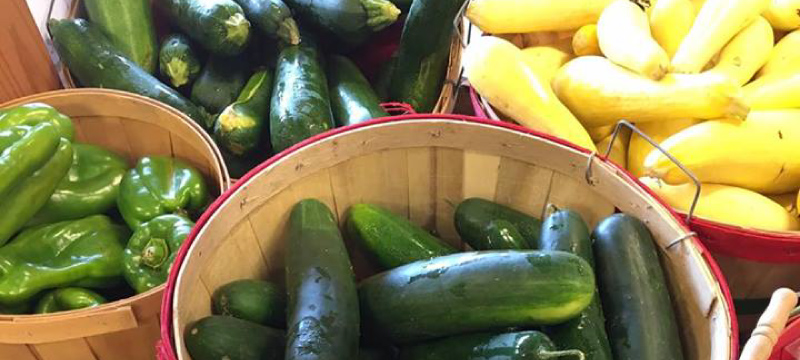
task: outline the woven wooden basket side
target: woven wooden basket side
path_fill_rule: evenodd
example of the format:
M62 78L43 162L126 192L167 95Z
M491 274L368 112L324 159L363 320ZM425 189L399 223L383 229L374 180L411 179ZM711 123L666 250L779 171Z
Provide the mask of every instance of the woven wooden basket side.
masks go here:
M171 326L179 359L189 359L182 341L182 334L188 324L210 313L210 293L220 285L238 278L267 278L281 283L283 276L283 232L290 208L301 199L314 196L329 205L341 222L349 205L361 202L370 202L382 205L437 233L446 240L461 248L452 220L455 205L465 197L480 196L541 216L547 204L578 210L591 226L617 209L636 215L647 224L658 242L681 326L686 358L693 360L731 360L734 323L724 284L718 281L696 241L670 212L614 166L595 158L592 162L592 182L586 183L588 154L495 124L491 125L417 116L415 120L378 122L344 132L329 134L274 159L253 176L242 180L216 204L199 229L177 274L176 288L168 290L173 297L170 304L172 313L161 325ZM374 272L357 248L348 243L357 276L363 277Z

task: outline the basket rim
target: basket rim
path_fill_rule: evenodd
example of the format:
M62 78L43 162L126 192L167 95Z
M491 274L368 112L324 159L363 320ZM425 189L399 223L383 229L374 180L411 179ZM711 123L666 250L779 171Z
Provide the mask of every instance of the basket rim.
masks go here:
M252 178L259 174L265 169L301 149L317 142L351 130L395 122L414 120L420 121L441 120L461 121L497 127L541 138L588 155L593 154L589 150L552 136L514 124L466 115L444 114L413 114L375 119L370 121L332 130L307 139L279 153L252 169L223 194L215 200L198 220L192 232L183 244L176 257L175 264L183 264L186 260L187 253L201 231L220 207ZM182 266L172 266L167 282L167 287L162 300L160 324L161 338L157 345L157 352L162 360L177 360L173 339L172 316L172 303L179 273ZM732 297L726 280L715 260L695 235L690 240L717 281L727 309L731 327L731 340L729 352L731 359L736 359L738 352L738 324L734 311ZM619 174L664 207L675 221L676 225L688 233L690 230L679 216L649 189L636 179L613 163L600 156L595 156L601 161L619 170Z

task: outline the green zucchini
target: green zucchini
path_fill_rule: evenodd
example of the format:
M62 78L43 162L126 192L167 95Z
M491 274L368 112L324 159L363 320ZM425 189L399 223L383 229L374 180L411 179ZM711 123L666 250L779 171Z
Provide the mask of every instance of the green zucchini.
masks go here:
M223 146L220 150L228 171L232 179L238 179L244 176L248 172L270 157L272 156L271 152L254 153L246 156L239 156L232 154L226 149Z
M283 331L274 329L236 318L227 316L209 316L194 323L185 330L184 337L184 342L188 352L193 360L284 360L284 346L285 336Z
M334 55L328 58L328 77L331 94L331 104L335 120L339 126L346 126L376 118L389 116L387 112L382 108L378 97L367 80L355 64L346 57Z
M524 249L537 249L541 230L541 220L506 206L480 198L469 198L462 201L456 208L454 219L456 229L462 240L466 242L472 247L477 250Z
M578 256L563 252L550 252L526 250L504 250L453 254L408 264L373 276L364 280L359 287L361 314L370 328L380 332L383 337L400 344L465 333L519 326L533 326L555 324L574 318L591 302L595 285L594 274L589 264Z
M396 21L401 12L388 0L286 0L287 4L294 11L301 21L310 25L322 33L332 37L348 47L353 47L361 44L367 40L372 33L380 30L390 25Z
M216 290L212 297L212 312L216 315L231 316L263 325L278 328L284 328L286 324L285 319L285 308L286 302L284 290L272 283L260 280L244 279L226 284Z
M363 347L359 349L358 360L390 360L395 358L394 354L388 349L380 348L367 348Z
M383 268L390 269L416 261L456 253L457 250L408 220L393 213L379 206L371 204L354 204L348 211L346 218L346 226L348 237L356 240L362 247L366 249L374 260Z
M162 43L159 53L159 62L160 74L165 78L169 80L173 87L177 88L192 83L197 77L201 70L201 64L197 54L193 49L190 40L185 36L181 34L171 34Z
M595 229L592 235L593 239L599 291L606 320L606 328L615 359L683 360L678 329L665 277L661 267L653 238L644 224L634 217L623 214L615 214L603 220Z
M250 23L245 16L242 8L232 0L160 0L159 2L166 10L173 22L185 33L203 47L212 53L221 56L234 56L239 54L246 48L250 35Z
M149 0L118 0L114 1L104 0L84 0L83 2L90 20L100 28L118 50L149 73L154 74L156 69L158 48L157 47L155 27L153 21Z
M392 3L403 13L407 13L410 8L413 1L411 0L391 0Z
M204 107L209 113L216 114L220 112L227 106L231 104L236 100L248 79L249 73L249 68L246 64L246 60L241 57L211 57L194 83L191 90L191 98L195 103ZM210 129L212 124L205 128Z
M380 100L384 101L388 100L389 88L392 76L396 63L397 58L395 52L390 59L381 65L375 78L373 82L375 91L377 95Z
M305 139L333 128L333 120L326 76L322 64L322 55L315 41L309 37L303 37L300 44L285 47L280 53L275 77L275 81L270 110L270 131L271 143L275 152L280 152Z
M599 296L595 288L595 295L590 304L578 317L561 324L550 327L546 331L560 348L572 348L580 350L591 360L613 360L609 342L605 327L605 321ZM542 226L541 243L541 250L554 250L570 252L581 257L594 267L594 260L590 235L586 224L578 213L570 210L560 210L554 212L546 218Z
M252 75L234 103L226 107L218 117L214 127L214 133L217 143L236 156L244 156L261 148L262 136L266 129L264 125L268 120L269 106L273 83L272 73L267 69L263 69ZM264 147L269 151L269 143Z
M297 24L293 17L290 8L281 0L235 0L243 9L247 17L265 34L274 39L278 39L289 45L296 45L301 41Z
M306 199L295 205L291 212L286 247L286 283L288 294L287 329L286 360L311 359L356 359L359 349L359 311L355 277L351 263L336 221L333 215L326 205L316 200Z
M53 39L54 44L61 59L83 86L116 89L130 92L155 99L173 107L187 115L200 124L206 126L209 116L200 108L196 106L173 89L164 84L130 60L117 50L101 32L84 19L67 19L59 20L53 19L48 22L48 27Z
M397 58L389 89L389 100L410 104L418 113L427 113L432 111L439 97L448 66L449 60L451 39L455 28L453 22L465 0L442 0L438 1L414 1L411 6L404 26L399 47L397 51Z
M478 333L456 336L434 340L401 348L399 360L481 360L485 359L498 360L541 360L552 359L570 356L576 359L580 358L582 352L573 350L558 351L552 341L543 333L536 331L524 331L508 333Z

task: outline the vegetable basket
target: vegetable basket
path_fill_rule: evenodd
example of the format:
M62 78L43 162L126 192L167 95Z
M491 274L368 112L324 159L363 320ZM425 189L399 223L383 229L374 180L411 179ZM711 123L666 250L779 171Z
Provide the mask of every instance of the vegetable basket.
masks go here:
M118 91L95 89L75 89L49 92L22 98L0 105L2 108L37 102L49 104L73 120L77 141L98 145L113 151L126 159L132 166L141 156L153 154L173 156L190 163L206 176L210 191L216 195L226 191L230 181L219 151L209 137L190 119L176 110L150 99ZM153 345L158 337L159 306L164 289L163 285L141 294L94 308L43 315L0 315L0 359L30 360L141 360L154 358Z
M321 134L282 152L250 172L217 200L201 218L179 253L171 273L162 307L160 359L190 359L182 337L189 324L211 313L211 292L223 284L240 278L262 278L282 283L285 227L291 208L302 198L316 198L327 204L340 222L350 205L365 202L381 205L436 233L454 246L464 248L455 231L453 219L456 204L466 197L483 197L541 217L548 204L578 210L591 227L617 210L639 217L654 235L667 276L681 330L682 341L687 360L733 360L738 349L737 328L727 287L714 261L699 242L674 214L631 177L614 165L562 141L511 124L453 115L413 115L381 119ZM374 272L361 253L346 240L357 277L362 278Z

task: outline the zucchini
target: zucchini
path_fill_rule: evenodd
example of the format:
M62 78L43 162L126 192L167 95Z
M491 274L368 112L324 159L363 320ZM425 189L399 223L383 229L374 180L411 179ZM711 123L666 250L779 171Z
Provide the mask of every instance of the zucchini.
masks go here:
M346 126L376 118L389 116L387 112L381 107L379 99L367 80L355 64L346 57L335 55L329 58L327 74L331 93L331 104L334 117L339 126Z
M683 360L677 324L664 274L660 265L653 238L647 228L640 220L626 214L615 214L603 220L595 229L592 235L594 243L594 251L601 301L606 318L606 327L613 354L616 359Z
M388 61L381 65L375 78L373 82L375 91L379 99L384 101L388 99L389 88L391 80L392 75L396 64L396 57L394 54Z
M609 342L605 327L605 321L602 311L602 307L597 289L595 289L595 295L590 304L577 318L570 320L563 324L556 325L546 330L559 348L572 348L580 350L591 360L613 360ZM570 210L562 210L554 212L546 218L542 226L541 243L541 250L554 250L570 252L579 256L594 267L594 258L592 252L592 245L588 228L586 224L578 213Z
M212 53L221 56L234 56L239 54L246 48L250 35L250 23L245 16L242 8L232 0L160 0L159 2L166 10L173 22L185 33L203 47Z
M268 120L269 106L273 83L272 73L267 69L263 69L253 74L234 103L226 107L218 117L214 127L214 133L217 143L236 156L244 156L255 151L262 150L270 151L270 145L260 146L262 135L266 129L264 123Z
M289 6L303 22L309 24L322 33L332 37L348 47L354 47L366 41L372 33L380 30L394 23L401 12L389 0L286 0Z
M201 64L197 54L193 49L190 40L185 36L181 34L171 34L163 42L159 52L159 62L160 74L165 78L169 80L173 87L177 88L192 83L197 77L201 70Z
M359 349L359 311L355 277L351 263L336 221L327 206L317 200L306 199L295 205L291 212L286 247L286 284L288 292L288 333L286 347L286 360L307 359L356 359Z
M578 256L568 253L525 250L506 250L460 253L412 263L367 278L360 285L361 314L370 329L376 329L383 337L400 344L464 333L519 326L532 326L557 324L575 317L591 302L595 285L594 274L589 264Z
M480 198L469 198L462 201L456 208L454 219L456 229L462 240L466 242L472 247L477 250L524 249L539 249L539 240L541 229L541 220L506 206Z
M390 360L395 358L394 354L388 349L380 348L368 348L362 347L359 351L358 360Z
M184 342L188 352L193 360L284 360L284 332L247 321L232 317L224 316L209 316L194 323L185 330L184 337Z
M247 63L242 57L235 57L229 58L212 56L207 62L199 76L194 83L191 90L191 98L195 103L204 107L209 113L216 114L223 110L227 106L231 104L236 100L248 79L249 73ZM212 126L206 126L208 130Z
M333 121L326 77L322 64L322 55L315 41L309 37L303 37L301 44L285 47L280 53L275 77L275 81L270 110L270 131L271 143L275 152L280 152L305 139L333 128Z
M117 49L127 57L149 73L154 74L156 69L158 49L156 39L156 33L149 0L118 0L114 1L102 0L84 0L83 2L90 20L99 27Z
M265 34L274 39L278 39L289 45L296 45L301 41L297 24L293 17L290 8L281 0L235 0L242 8L249 19Z
M256 153L244 156L233 155L223 147L220 150L228 171L232 179L238 179L243 177L248 172L264 161L272 155L270 152L262 153Z
M419 113L427 113L432 111L440 95L449 60L451 38L454 31L453 22L465 0L441 0L439 1L414 1L411 6L404 26L399 47L397 51L397 59L390 84L389 99L409 104Z
M406 219L376 205L368 204L354 204L348 211L346 218L346 227L348 236L356 241L367 250L374 260L385 269L390 269L416 261L456 253L457 250Z
M544 360L570 356L577 359L581 357L581 352L573 350L558 351L552 341L543 333L536 331L523 331L508 333L478 333L456 336L434 340L401 348L399 360L481 360L485 359L500 360Z
M272 283L260 280L244 279L226 284L216 290L212 297L212 314L231 316L263 325L278 328L284 328L286 324L285 319L285 308L286 302L284 290Z
M119 52L100 31L84 19L51 19L48 23L48 27L53 39L54 44L61 59L83 86L107 88L127 91L158 100L181 111L203 126L207 125L209 116L200 108L196 106L173 89L158 80Z

